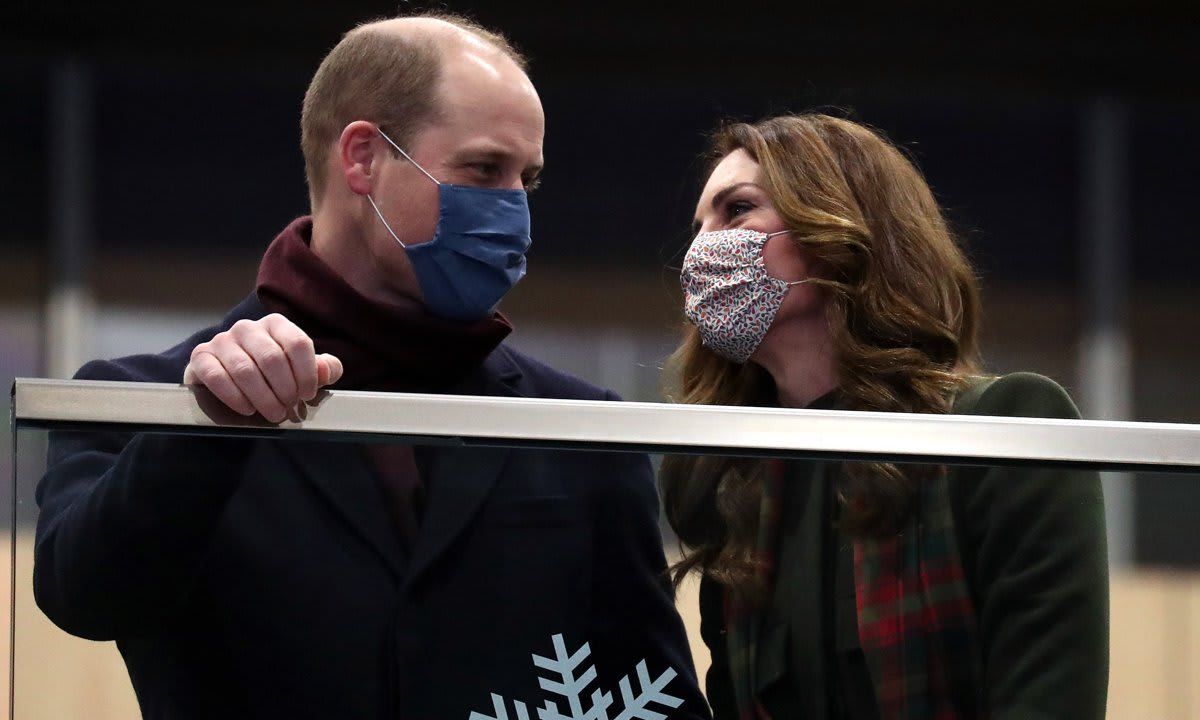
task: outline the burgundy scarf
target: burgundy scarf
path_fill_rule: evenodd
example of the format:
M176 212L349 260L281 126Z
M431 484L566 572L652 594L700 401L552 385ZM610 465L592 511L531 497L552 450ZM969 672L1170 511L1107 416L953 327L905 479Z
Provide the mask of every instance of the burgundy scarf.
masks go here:
M390 304L369 299L358 292L311 250L312 217L306 216L291 222L269 246L260 265L256 293L268 311L283 314L313 339L317 353L330 353L341 359L345 374L333 387L341 389L419 392L445 391L478 366L512 331L512 325L499 313L475 323L464 324L433 317L415 301L410 305Z

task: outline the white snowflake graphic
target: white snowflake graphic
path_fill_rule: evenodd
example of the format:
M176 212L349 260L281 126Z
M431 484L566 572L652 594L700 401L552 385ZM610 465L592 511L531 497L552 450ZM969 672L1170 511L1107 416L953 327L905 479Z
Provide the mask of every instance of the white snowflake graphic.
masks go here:
M584 709L584 694L588 685L596 679L597 673L592 664L576 677L576 672L590 656L590 646L586 643L572 655L567 650L563 636L559 634L552 637L556 658L547 658L533 654L534 666L558 677L551 679L539 676L539 685L544 690L567 699L568 714L561 713L557 703L547 699L544 706L536 709L538 720L664 720L666 716L647 707L656 704L674 709L682 704L682 699L665 693L665 688L675 676L675 671L668 667L656 680L650 677L645 660L638 663L636 673L640 691L635 695L629 676L622 677L619 683L623 709L614 717L610 717L609 710L613 704L612 693L593 690L590 696L590 708ZM530 720L527 704L513 700L514 717L509 715L504 697L492 693L493 716L473 711L468 720Z

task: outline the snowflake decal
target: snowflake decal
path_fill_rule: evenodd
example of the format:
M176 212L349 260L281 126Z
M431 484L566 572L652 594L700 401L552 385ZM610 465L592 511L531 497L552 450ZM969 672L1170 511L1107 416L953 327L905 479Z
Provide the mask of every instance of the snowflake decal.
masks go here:
M580 674L575 674L590 656L590 646L586 643L572 655L568 652L563 636L559 634L552 637L556 657L551 659L533 654L533 664L554 678L539 677L539 686L547 692L566 699L567 714L561 713L557 703L547 699L544 706L537 709L537 720L664 720L667 716L648 707L655 704L674 709L682 704L682 699L665 693L665 688L675 676L675 671L669 667L657 678L651 679L645 660L638 663L635 669L640 690L635 694L629 676L622 677L619 684L623 710L614 717L610 717L609 710L614 703L612 693L593 690L588 700L589 708L584 710L586 687L595 680L597 675L594 665L588 665ZM473 711L468 720L531 720L527 706L523 701L513 701L514 716L509 715L504 697L492 693L493 716Z

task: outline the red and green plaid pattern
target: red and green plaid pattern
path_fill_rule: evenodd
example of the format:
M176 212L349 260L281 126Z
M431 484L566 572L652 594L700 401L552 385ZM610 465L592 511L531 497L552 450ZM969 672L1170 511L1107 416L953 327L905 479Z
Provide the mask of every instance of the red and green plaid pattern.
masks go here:
M886 540L854 541L854 568L859 637L874 685L880 720L951 720L986 717L981 700L981 665L976 637L976 619L957 546L945 472L922 482L917 508L903 532ZM754 660L757 650L758 612L726 592L727 639L734 692L741 720L771 720L754 695ZM773 582L780 523L779 516L786 466L783 461L768 461L763 493L757 553L763 578L768 588Z
M979 650L976 640L976 619L956 541L945 472L922 482L917 511L903 534L881 541L863 541L854 543L855 588L860 642L871 673L881 720L950 720L982 717Z

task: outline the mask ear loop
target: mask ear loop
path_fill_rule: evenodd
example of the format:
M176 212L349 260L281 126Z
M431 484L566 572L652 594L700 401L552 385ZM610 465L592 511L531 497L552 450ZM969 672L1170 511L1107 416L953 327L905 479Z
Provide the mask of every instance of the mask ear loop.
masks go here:
M386 229L401 247L407 249L407 245L400 239L389 224L384 217L370 194L368 192L367 197L369 202L374 211L379 218Z
M765 234L764 247L766 241L775 236L792 233L792 230L782 230L773 233ZM814 278L807 278L800 280L786 282L786 286L790 288L794 286L810 282Z
M440 186L442 184L419 164L406 152L389 137L382 129L377 127L377 130L381 137L408 161L419 170L435 184ZM367 196L369 202L374 211L390 234L402 248L407 249L407 245L401 240L384 217L378 207L370 193Z
M399 146L379 128L377 128L380 135L387 142L398 152L426 176L436 185L442 184L419 164L406 152Z

